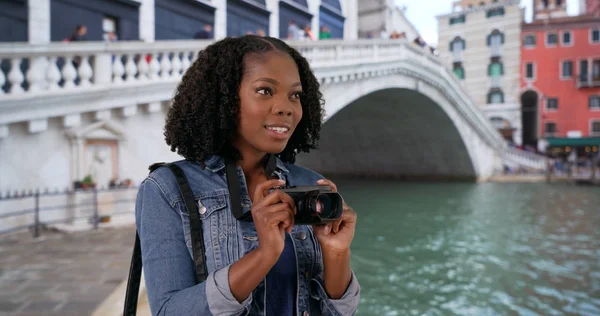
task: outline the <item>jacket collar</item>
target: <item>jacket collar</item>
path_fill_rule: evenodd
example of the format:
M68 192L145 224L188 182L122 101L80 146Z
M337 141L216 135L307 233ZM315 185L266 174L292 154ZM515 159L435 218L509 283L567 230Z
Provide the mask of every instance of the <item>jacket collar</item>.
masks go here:
M224 158L218 155L211 155L205 159L206 170L207 169L215 173L225 168L225 162ZM280 171L284 173L288 173L289 171L285 166L285 165L281 159L275 155L271 154L271 158L269 158L274 160L274 169ZM269 164L273 164L272 160Z

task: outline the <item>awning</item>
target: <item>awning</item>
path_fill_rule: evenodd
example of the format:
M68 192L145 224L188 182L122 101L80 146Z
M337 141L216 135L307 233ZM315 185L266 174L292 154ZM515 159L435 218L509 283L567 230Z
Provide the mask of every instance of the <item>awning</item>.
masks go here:
M596 146L600 146L600 137L589 137L585 138L549 138L547 139L549 147L561 147L568 146L573 147Z

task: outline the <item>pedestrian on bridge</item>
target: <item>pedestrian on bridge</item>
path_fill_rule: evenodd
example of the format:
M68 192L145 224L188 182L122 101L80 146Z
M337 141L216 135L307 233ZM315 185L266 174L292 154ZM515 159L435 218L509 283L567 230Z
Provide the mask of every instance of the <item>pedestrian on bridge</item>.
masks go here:
M207 274L204 280L197 284L194 240L190 228L191 217L180 194L174 174L167 168L157 168L143 182L139 191L136 206L136 223L140 239L146 287L152 315L354 315L359 302L360 286L350 266L350 247L355 231L356 213L344 203L341 217L326 225L295 225L296 204L288 194L271 188L284 185L327 185L337 192L336 185L315 172L294 164L297 154L316 148L322 123L323 103L318 81L305 58L284 42L275 38L246 35L238 38L226 38L205 48L186 72L177 88L166 120L165 133L167 145L186 159L175 163L184 171L195 201L190 203L196 207L200 217ZM252 221L242 221L232 214L239 207L246 217L251 215ZM229 185L231 173L235 175L239 190ZM240 204L230 202L236 190L240 192Z

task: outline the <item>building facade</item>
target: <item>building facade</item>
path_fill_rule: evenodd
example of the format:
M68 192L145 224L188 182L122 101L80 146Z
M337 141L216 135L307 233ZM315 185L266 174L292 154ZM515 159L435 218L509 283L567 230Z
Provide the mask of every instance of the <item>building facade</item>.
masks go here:
M538 19L522 26L522 78L521 82L522 90L523 135L525 143L534 146L541 140L550 146L569 145L579 148L578 144L585 145L590 138L600 137L600 19L590 14L586 15ZM594 146L591 142L589 146L583 146L580 150L593 150Z
M84 25L87 31L84 37L85 41L96 41L107 40L107 33L114 33L118 40L152 42L156 40L194 39L207 25L211 25L210 38L219 39L228 36L239 36L251 33L283 38L287 38L288 23L293 20L302 30L308 25L317 36L322 25L330 32L330 38L339 38L354 39L358 37L357 0L117 0L14 0L0 2L0 42L18 42L43 43L65 41L71 36L78 25Z
M437 49L449 68L453 70L457 77L461 79L466 90L490 120L496 125L507 141L521 144L520 85L520 32L525 10L519 7L519 0L495 1L477 1L478 5L474 5L473 1L465 1L454 2L453 13L437 16L439 37Z
M581 14L594 15L592 16L600 17L600 0L580 0L580 10Z

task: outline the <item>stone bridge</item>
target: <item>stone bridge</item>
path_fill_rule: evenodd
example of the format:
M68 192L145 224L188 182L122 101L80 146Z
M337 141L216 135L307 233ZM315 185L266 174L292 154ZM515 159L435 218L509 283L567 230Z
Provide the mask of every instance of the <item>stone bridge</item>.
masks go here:
M162 135L164 116L174 89L182 75L192 62L197 51L209 43L204 41L158 41L153 43L127 42L109 43L54 43L42 45L20 44L1 44L0 102L0 192L17 188L66 187L85 177L91 160L89 148L105 146L110 158L109 170L115 178L142 181L147 169L139 167L158 161L180 159L169 151ZM325 109L327 114L319 150L299 158L299 162L325 174L357 176L470 179L484 180L507 165L544 169L544 158L508 148L502 138L469 97L461 84L439 59L428 51L403 40L369 40L333 41L291 43L308 59L321 83L326 103Z

